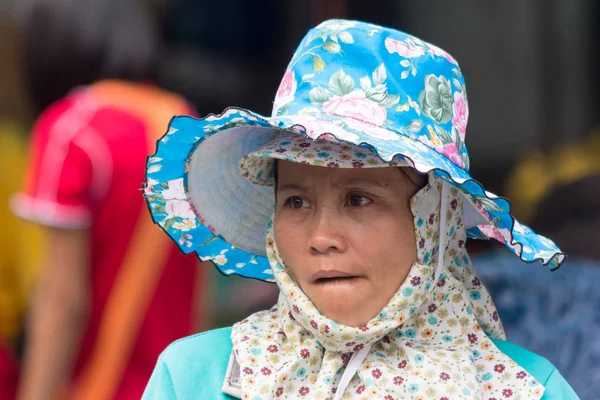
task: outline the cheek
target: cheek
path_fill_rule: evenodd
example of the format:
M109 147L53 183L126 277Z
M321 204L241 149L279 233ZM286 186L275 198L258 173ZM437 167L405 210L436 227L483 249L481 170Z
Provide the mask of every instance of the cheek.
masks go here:
M391 250L390 254L394 260L401 262L404 260L411 265L416 261L417 255L415 229L412 214L395 222L393 227L391 229L394 233L394 235L387 238L389 247Z
M298 271L299 266L303 265L302 260L302 251L304 247L301 242L301 232L298 228L297 224L291 223L284 218L280 218L276 216L274 223L274 235L281 258L291 274L296 278L301 271Z
M389 275L398 271L399 275L404 276L416 260L416 243L412 216L392 217L388 216L387 218L381 218L366 225L358 226L354 229L350 229L354 251L368 265L373 269L372 273L376 275Z

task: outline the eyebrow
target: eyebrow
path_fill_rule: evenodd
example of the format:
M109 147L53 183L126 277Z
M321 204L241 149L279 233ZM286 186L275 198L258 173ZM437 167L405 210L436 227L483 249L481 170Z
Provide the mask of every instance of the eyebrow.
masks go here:
M342 188L361 186L375 186L384 189L388 189L390 185L387 185L382 182L375 180L362 179L358 178L349 179L343 180L334 184L335 187Z
M366 186L375 186L384 189L389 189L389 185L387 185L379 181L374 180L362 179L353 179L349 179L343 180L339 182L334 183L333 187L342 188ZM283 184L278 186L277 191L297 191L303 193L309 193L309 187L299 184Z
M277 191L296 191L304 193L308 193L309 189L305 186L300 185L296 184L279 184L277 187Z

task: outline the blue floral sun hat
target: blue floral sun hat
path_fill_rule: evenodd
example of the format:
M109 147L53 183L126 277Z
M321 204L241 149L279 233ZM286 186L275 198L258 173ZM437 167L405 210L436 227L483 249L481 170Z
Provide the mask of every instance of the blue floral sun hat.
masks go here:
M403 32L357 21L329 20L310 30L298 47L284 75L274 101L272 117L266 117L241 108L229 108L221 114L199 119L184 116L172 118L167 134L158 142L156 153L148 159L145 196L153 218L186 254L195 252L202 260L210 260L226 275L233 274L270 281L273 273L265 256L265 236L274 207L274 190L268 183L271 172L268 163L259 167L244 162L251 154L286 159L277 151L284 152L292 145L288 137L291 132L305 142L338 142L377 157L375 163L410 165L419 171L441 179L460 190L466 200L464 220L471 238L499 240L526 262L540 261L551 269L557 269L566 257L552 241L535 233L512 217L508 201L484 190L483 186L469 175L469 156L464 142L469 111L464 79L456 60L442 49ZM248 176L248 168L253 170L254 183ZM318 160L318 153L309 156Z

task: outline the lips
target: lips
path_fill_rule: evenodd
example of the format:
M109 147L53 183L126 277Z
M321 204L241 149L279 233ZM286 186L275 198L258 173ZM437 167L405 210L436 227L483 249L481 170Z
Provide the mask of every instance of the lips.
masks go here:
M320 270L311 276L313 282L317 283L340 282L344 281L348 281L360 278L360 276L346 272L342 271L334 270Z

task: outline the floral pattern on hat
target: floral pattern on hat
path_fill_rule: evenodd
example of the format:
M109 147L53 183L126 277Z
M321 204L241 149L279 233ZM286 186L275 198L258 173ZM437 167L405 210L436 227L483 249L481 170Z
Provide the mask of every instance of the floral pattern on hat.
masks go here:
M440 48L400 31L355 21L331 20L323 23L309 32L300 44L287 68L275 98L272 117L265 117L244 109L230 108L220 115L211 115L201 120L179 116L172 120L168 132L158 145L156 154L149 158L145 195L154 219L179 245L185 253L194 252L202 259L214 259L227 249L227 262L219 267L220 272L267 280L273 280L262 246L273 202L262 188L247 181L240 183L229 175L244 156L261 148L274 137L265 134L263 142L257 139L256 132L270 133L274 130L289 130L315 140L319 138L367 148L382 161L389 162L400 156L421 173L431 174L459 189L483 218L484 224L468 227L468 237L499 240L526 262L540 261L551 269L557 269L566 257L551 240L537 234L513 218L509 201L488 192L468 174L469 160L465 139L469 110L465 81L456 60ZM228 201L222 201L222 209L212 215L203 215L189 195L190 160L200 149L218 142L212 138L228 135L232 131L238 132L240 142L252 135L255 146L240 154L231 151L233 141L207 150L206 174L217 175L215 187L205 187L206 194L221 193ZM216 215L225 220L234 206L244 220L226 221L225 226L240 225L240 229L224 238L222 230L209 222ZM185 199L168 199L172 184L184 188ZM251 246L244 246L237 237L251 233L256 236ZM241 193L249 200L245 202L229 203ZM225 167L218 170L210 168L217 163ZM250 217L250 210L259 210Z

